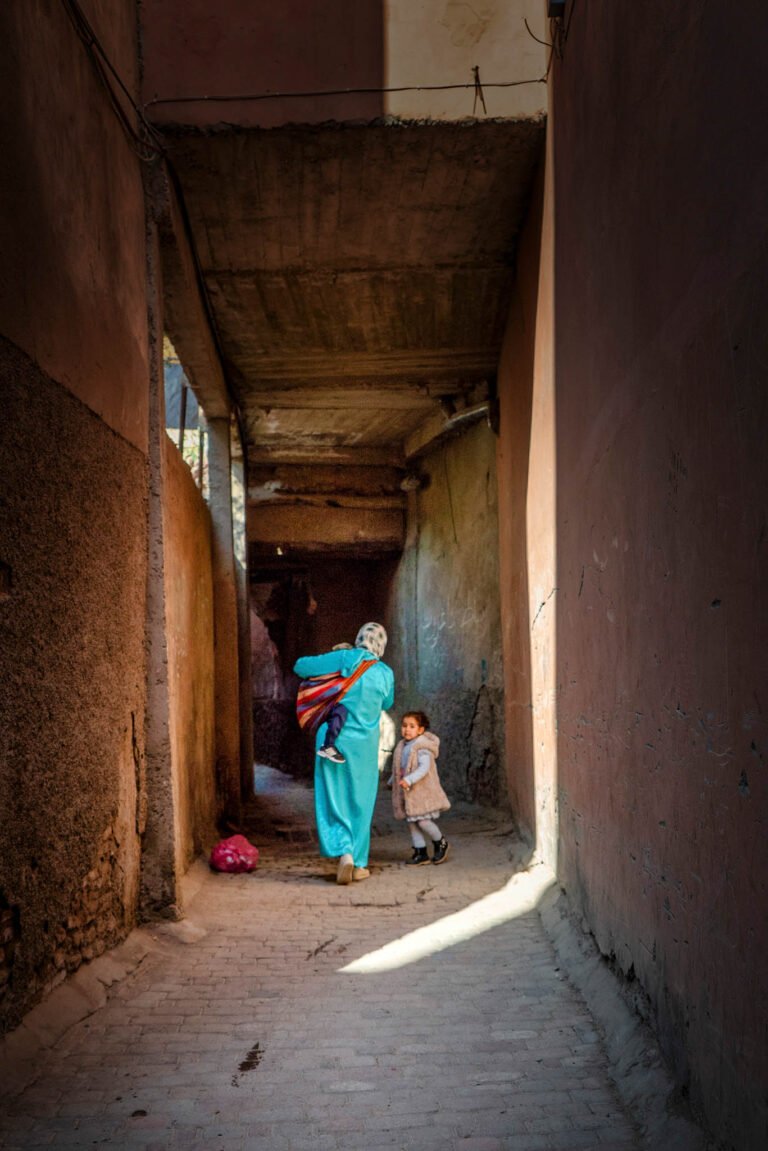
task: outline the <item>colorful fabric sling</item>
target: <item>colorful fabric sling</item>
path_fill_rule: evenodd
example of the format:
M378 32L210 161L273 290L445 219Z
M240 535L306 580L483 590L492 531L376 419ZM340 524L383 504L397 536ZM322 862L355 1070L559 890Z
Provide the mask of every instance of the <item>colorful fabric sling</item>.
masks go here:
M300 682L297 694L296 707L297 720L301 728L313 732L323 723L334 706L341 701L343 697L361 675L378 661L373 659L362 661L348 677L339 672L334 672L309 678Z

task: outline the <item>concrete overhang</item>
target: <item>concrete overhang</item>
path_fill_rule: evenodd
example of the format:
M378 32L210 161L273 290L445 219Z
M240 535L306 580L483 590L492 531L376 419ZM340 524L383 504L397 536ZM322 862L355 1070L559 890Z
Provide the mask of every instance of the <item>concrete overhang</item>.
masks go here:
M543 143L543 118L432 123L391 121L270 129L163 127L166 149L181 190L223 370L241 407L249 464L249 537L255 544L335 550L397 550L403 543L402 497L390 489L384 498L360 480L363 473L389 475L467 422L488 414L514 277L516 243ZM185 359L178 309L171 303L176 348ZM297 469L279 493L270 484L268 468L281 468L282 482Z
M149 177L151 193L150 201L158 236L162 283L165 327L181 360L196 396L209 419L228 418L233 405L215 340L216 330L213 321L206 308L205 289L196 260L196 249L166 165L154 167Z

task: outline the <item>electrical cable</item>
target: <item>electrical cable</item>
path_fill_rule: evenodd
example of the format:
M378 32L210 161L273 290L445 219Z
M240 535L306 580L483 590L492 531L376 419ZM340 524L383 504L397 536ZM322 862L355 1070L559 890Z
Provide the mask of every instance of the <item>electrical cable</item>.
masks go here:
M319 90L212 95L199 95L172 97L154 97L144 105L145 109L163 104L175 104L205 102L217 103L234 102L254 102L281 99L318 98L324 97L354 95L382 95L412 92L463 90L475 90L477 85L474 82L438 85L423 85L392 87L369 87ZM546 83L546 75L524 80L488 83L483 81L482 89L497 88L503 89L532 84Z
M537 37L532 31L530 27L526 18L524 18L524 23L527 31L530 36L535 42L548 48L552 48L552 44Z
M63 7L78 36L83 44L98 81L105 91L115 114L135 154L145 163L151 163L164 149L157 143L158 135L146 119L105 52L77 0L62 0ZM115 80L131 107L144 134L135 129L107 74L107 70Z

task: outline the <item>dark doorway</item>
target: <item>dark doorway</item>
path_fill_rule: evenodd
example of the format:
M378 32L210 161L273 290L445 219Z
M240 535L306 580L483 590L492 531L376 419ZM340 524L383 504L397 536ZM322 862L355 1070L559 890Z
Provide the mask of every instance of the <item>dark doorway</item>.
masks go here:
M313 738L300 731L295 719L294 705L297 681L291 670L298 656L323 652L342 642L352 643L361 624L373 618L388 625L388 607L392 583L399 559L396 554L362 559L293 554L290 558L277 556L268 560L254 556L251 565L251 620L253 663L254 760L290 773L299 779L311 776L313 763Z

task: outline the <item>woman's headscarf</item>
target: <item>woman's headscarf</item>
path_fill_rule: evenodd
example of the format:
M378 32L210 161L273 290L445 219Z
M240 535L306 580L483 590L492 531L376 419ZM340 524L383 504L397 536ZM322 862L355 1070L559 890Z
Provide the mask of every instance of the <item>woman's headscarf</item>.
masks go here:
M372 655L382 658L387 642L387 634L383 626L375 622L368 622L361 627L355 639L355 647L367 649Z

